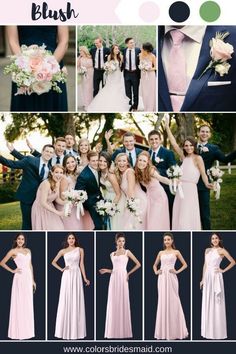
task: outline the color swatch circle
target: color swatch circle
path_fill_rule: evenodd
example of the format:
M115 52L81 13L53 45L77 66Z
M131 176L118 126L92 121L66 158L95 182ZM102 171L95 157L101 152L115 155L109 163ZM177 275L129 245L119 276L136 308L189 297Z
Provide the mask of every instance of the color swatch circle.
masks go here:
M152 1L147 1L142 4L139 9L139 14L140 18L144 20L146 22L152 22L156 21L160 14L160 11L158 5Z
M203 3L200 8L200 15L203 20L207 22L213 22L215 21L220 17L221 11L220 7L216 2L212 1L207 1Z
M169 9L169 15L172 20L176 22L183 22L187 20L190 14L190 9L188 5L185 2L181 1L177 1L173 3L172 4Z

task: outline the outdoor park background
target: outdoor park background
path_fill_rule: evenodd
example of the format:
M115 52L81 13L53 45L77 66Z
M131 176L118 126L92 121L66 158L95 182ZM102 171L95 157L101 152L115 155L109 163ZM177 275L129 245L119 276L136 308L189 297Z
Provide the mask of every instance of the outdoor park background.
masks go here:
M163 130L162 114L144 114L140 113L114 114L89 114L85 113L71 114L30 114L6 113L0 115L0 151L3 156L11 158L5 144L6 140L13 142L16 149L28 155L29 150L25 142L27 136L35 148L40 150L45 143L53 143L56 137L65 135L68 131L75 136L77 141L82 137L86 137L90 140L92 148L99 142L102 143L104 149L106 149L104 135L107 130L113 129L114 134L111 140L115 147L121 146L121 136L127 131L131 131L135 134L137 145L147 149L148 144L147 139L148 132L154 128L159 129L163 136L163 145L169 148L169 143L164 128ZM178 141L183 141L184 138L191 135L197 137L197 129L201 123L207 123L212 129L213 133L211 142L220 146L221 150L226 154L236 149L236 120L233 114L223 114L216 113L212 114L175 114L171 120L171 129ZM229 230L236 229L236 220L233 216L236 212L236 194L235 190L236 182L236 166L232 164L230 174L227 166L222 165L221 167L224 171L220 200L215 200L214 195L211 196L211 208L212 230ZM21 229L21 217L20 213L19 202L15 201L14 194L19 182L21 170L12 175L10 170L3 179L2 169L0 165L0 229L5 230Z

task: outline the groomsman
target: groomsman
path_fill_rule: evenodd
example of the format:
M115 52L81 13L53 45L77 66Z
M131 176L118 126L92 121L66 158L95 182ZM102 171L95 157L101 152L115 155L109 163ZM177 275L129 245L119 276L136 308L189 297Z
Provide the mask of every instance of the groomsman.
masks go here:
M167 149L161 145L162 141L162 140L160 132L156 130L149 131L148 138L150 148L149 151L152 163L156 168L160 174L161 176L168 177L166 172L168 168L174 165L176 165L176 162L174 154L172 151ZM174 199L174 195L170 193L169 186L164 184L162 184L163 187L167 195L169 203L169 206L170 220L172 220L172 212Z
M103 230L103 221L101 216L97 213L96 208L96 202L102 199L102 195L100 189L100 180L98 170L98 164L99 154L94 151L90 151L87 156L89 161L88 165L84 168L78 177L75 187L75 190L84 190L87 192L88 198L84 203L85 210L88 210L93 221L95 226L95 230Z
M104 65L107 60L110 53L110 49L105 47L103 47L103 41L101 37L97 37L94 42L95 46L96 47L91 49L90 53L92 57L94 70L93 83L93 97L95 97L99 91L100 84L102 81L102 86L104 86L103 79L104 69Z
M198 143L198 151L203 159L205 166L206 171L211 168L215 161L217 160L221 162L226 164L235 160L236 158L236 151L234 151L230 154L226 155L221 151L217 145L210 144L208 141L211 137L211 131L209 125L200 126L198 134L199 138ZM202 227L205 230L211 230L210 207L210 190L206 188L203 182L201 176L198 183L198 194L199 198L200 212Z
M137 148L135 148L135 138L134 134L130 132L126 132L123 136L123 147L116 150L114 152L112 155L112 160L114 161L116 157L119 153L126 153L129 159L130 165L132 167L134 167L137 159L137 157L142 151L141 149Z
M36 195L39 185L43 180L47 178L50 168L51 167L49 163L54 153L54 149L53 145L48 144L43 147L42 152L40 157L26 156L18 161L14 161L7 159L0 155L0 162L4 165L13 169L22 169L23 173L22 178L16 193L16 197L20 202L21 211L22 215L22 230L32 230L31 219L31 211L32 205L36 197ZM15 153L13 149L12 154Z
M78 152L74 149L75 143L75 139L73 135L69 133L68 132L65 136L66 146L66 148L64 152L64 155L71 155L77 158L78 156Z
M138 109L139 97L139 86L140 78L139 61L139 57L140 49L135 47L135 43L134 38L130 37L125 40L126 47L123 52L124 62L123 61L124 76L126 95L130 100L129 104L131 105L130 111L135 111Z

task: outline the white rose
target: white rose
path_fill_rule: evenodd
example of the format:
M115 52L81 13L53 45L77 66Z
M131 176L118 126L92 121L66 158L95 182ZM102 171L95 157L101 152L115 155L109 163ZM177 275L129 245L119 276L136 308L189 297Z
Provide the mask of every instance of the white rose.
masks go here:
M216 65L215 67L215 71L222 77L223 76L226 74L228 74L228 72L231 66L229 63L225 62L224 63Z
M46 93L50 91L52 86L51 82L45 81L41 81L43 82L36 82L32 84L32 88L33 92L38 93L36 94L40 95L44 93Z

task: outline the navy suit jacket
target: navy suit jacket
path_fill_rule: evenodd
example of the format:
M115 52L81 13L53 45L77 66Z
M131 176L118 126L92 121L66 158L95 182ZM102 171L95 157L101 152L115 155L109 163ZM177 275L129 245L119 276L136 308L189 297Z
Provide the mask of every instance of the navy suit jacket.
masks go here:
M108 59L108 57L110 53L110 49L106 47L103 47L103 58L104 64ZM95 58L97 49L98 48L94 47L90 50L91 57L92 56L93 65L95 68Z
M119 153L126 153L126 151L125 147L121 147L123 148L120 148L114 151L112 155L112 160L114 161L116 157ZM135 148L136 156L137 156L144 150L138 149L140 148Z
M161 160L164 160L159 162L155 162L154 165L160 174L162 176L167 177L167 173L166 172L168 168L174 165L176 165L176 162L175 157L173 151L170 150L162 146L161 146L156 157L157 157ZM150 148L149 153L151 157L151 155L152 151Z
M212 167L213 163L217 160L221 162L226 164L235 160L236 158L236 151L233 152L227 155L226 155L220 150L218 146L213 144L208 143L204 146L207 147L209 151L205 152L201 152L200 155L203 159L206 171ZM203 182L201 176L198 183L198 189L201 190L208 190L205 186Z
M87 165L82 171L78 177L77 180L75 187L76 190L84 190L87 192L88 198L85 202L84 205L86 209L91 208L89 207L95 206L96 202L103 198L100 190L100 186L99 186L93 173L90 168Z
M140 62L139 55L141 51L140 48L135 48L135 62L137 69L137 73L140 77L140 69L138 67ZM122 70L123 68L124 72L126 71L124 70L126 65L126 53L128 49L129 48L125 48L123 51L123 61Z
M183 105L180 110L184 112L189 111L195 112L200 111L206 112L223 111L236 111L236 101L235 97L236 93L236 53L233 54L231 59L228 62L231 66L228 73L221 78L219 74L215 74L215 69L209 70L199 79L200 76L211 61L210 52L209 41L214 38L217 32L230 32L229 36L224 40L232 45L236 52L236 26L207 26L202 45L196 70L188 88ZM158 111L162 112L165 111L173 111L172 107L166 78L163 67L161 55L158 55L158 71L159 77L158 88ZM159 52L161 53L164 35L164 27L160 25L159 32ZM231 84L219 86L208 86L208 81L231 81Z
M10 168L15 169L22 169L23 173L21 181L16 193L16 198L26 204L32 204L35 200L38 187L41 181L39 174L40 158L36 157L28 156L18 161L13 161L0 156L0 163Z

